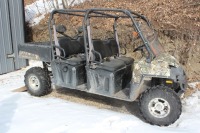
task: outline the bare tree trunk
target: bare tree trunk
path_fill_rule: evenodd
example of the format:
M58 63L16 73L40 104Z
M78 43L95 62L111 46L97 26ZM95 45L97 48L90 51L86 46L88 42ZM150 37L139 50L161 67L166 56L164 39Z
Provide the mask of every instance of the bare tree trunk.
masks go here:
M66 9L68 9L69 3L68 5L68 0L63 0L65 1Z
M47 1L47 5L50 10L52 7L53 7L51 1Z
M66 9L66 3L65 2L67 1L63 0L62 1L63 9Z
M52 4L54 9L56 9L56 5L55 5L54 1L51 1Z
M35 5L37 9L39 14L41 14L38 6L36 2Z
M56 4L56 8L59 9L59 5L58 0L55 0Z
M74 4L75 0L74 0L69 4L69 8Z
M43 0L43 3L46 14L47 12L47 8L46 7L45 0Z

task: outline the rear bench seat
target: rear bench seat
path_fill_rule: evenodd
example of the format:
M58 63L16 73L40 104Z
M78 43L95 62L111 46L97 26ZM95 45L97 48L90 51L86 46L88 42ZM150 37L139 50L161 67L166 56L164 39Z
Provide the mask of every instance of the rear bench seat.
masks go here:
M77 55L83 53L84 53L84 44L83 44L79 41L74 39L74 40L71 39L67 37L63 37L59 38L59 43L61 48L63 48L65 52L65 57L63 51L61 51L61 56L63 56L63 57L68 59L66 59L66 63L67 63L74 66L77 65L84 64L85 62L85 57L83 56L77 56L69 58L69 57L73 55Z
M63 37L59 38L59 41L60 47L64 49L65 53L65 58L70 57L68 56L78 54L80 53L84 53L84 44L82 44L78 41L77 40L73 40L67 37ZM63 52L61 50L61 56L64 56Z
M78 40L69 38L70 37L60 37L62 38L58 38L59 43L61 48L63 48L65 52L65 57L62 50L60 50L61 54L59 55L63 57L66 59L60 60L56 60L52 62L53 71L52 69L52 71L54 76L56 77L55 82L58 86L62 86L64 87L68 86L70 88L77 88L77 86L81 85L86 83L86 73L85 64L86 64L84 52L84 44L80 43Z

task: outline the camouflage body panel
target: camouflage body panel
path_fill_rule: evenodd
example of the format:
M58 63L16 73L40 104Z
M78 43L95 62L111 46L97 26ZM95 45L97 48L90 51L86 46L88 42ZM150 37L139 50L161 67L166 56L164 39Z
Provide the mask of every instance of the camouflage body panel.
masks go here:
M133 67L133 82L138 83L140 83L142 76L143 75L151 75L162 76L169 77L170 75L170 70L169 66L173 66L178 67L179 65L179 64L176 59L172 56L166 53L162 53L164 54L161 54L155 58L149 63L146 62L146 58L142 58L140 61L136 62L135 63Z

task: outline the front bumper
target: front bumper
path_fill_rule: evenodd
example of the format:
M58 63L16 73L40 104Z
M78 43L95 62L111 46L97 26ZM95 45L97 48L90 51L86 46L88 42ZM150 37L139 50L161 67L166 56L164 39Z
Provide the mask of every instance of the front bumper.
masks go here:
M170 70L171 68L170 74L170 78L174 80L174 82L178 84L179 86L178 87L180 88L179 91L180 89L179 93L181 93L185 92L185 91L187 88L188 87L186 74L185 73L182 67L178 66L180 67L171 67Z

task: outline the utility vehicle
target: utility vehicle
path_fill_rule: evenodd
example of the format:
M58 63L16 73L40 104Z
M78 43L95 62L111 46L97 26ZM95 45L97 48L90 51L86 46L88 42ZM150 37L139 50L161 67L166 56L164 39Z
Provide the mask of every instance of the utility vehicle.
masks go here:
M30 94L36 96L42 96L51 92L51 75L55 85L69 89L75 89L86 92L131 102L137 100L139 100L141 114L147 122L155 125L166 126L175 122L179 117L181 113L181 105L180 96L185 90L187 86L186 76L184 71L174 57L164 52L159 42L156 34L146 17L132 11L123 9L99 9L73 10L55 10L51 12L50 18L48 23L49 27L50 42L42 43L31 43L23 45L19 45L19 55L23 58L43 61L43 68L38 67L34 67L28 70L25 75L25 84ZM142 40L142 44L133 50L134 52L139 51L144 55L138 62L134 62L134 57L128 57L120 52L127 50L121 46L118 38L117 27L118 19L127 19L128 17L131 21L131 25L135 30L134 35ZM93 18L106 18L113 19L113 37L106 39L93 39L90 25L93 21L89 21ZM56 24L54 17L55 14L64 14L82 17L82 27L78 30L80 34L74 37L71 37L65 34L66 28L64 25ZM63 36L58 36L59 33Z

